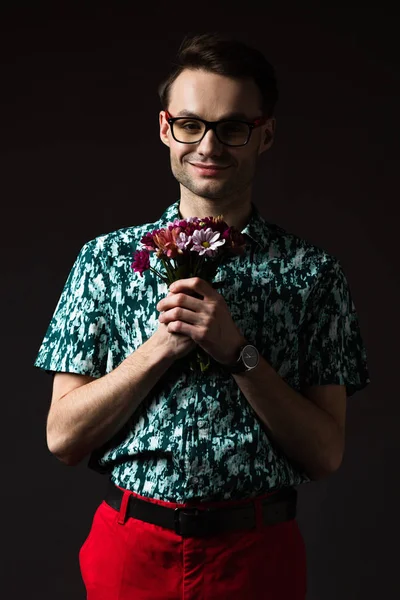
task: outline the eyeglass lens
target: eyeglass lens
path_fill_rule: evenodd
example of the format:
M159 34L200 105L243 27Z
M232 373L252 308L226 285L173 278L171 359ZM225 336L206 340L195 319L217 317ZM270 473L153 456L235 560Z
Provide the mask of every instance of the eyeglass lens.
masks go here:
M219 123L216 127L216 133L219 140L223 143L230 145L242 145L247 143L250 131L250 127L246 123L242 123L237 121L226 121ZM173 124L175 137L177 141L184 143L195 143L202 138L206 127L204 123L195 119L189 119L183 118L176 120Z

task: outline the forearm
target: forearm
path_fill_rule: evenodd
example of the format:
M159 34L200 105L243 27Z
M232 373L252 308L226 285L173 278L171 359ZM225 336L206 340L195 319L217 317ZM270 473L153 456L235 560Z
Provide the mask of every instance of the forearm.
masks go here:
M300 465L311 479L319 479L336 470L340 464L343 451L343 438L337 425L332 417L307 398L290 387L264 358L260 355L260 364L250 372L233 375L242 392L267 429L270 436L288 457Z
M114 435L127 421L136 409L173 362L150 338L150 339L129 356L116 368L107 375L74 389L53 403L47 419L47 438L50 451L66 464L75 465L94 449L99 447Z

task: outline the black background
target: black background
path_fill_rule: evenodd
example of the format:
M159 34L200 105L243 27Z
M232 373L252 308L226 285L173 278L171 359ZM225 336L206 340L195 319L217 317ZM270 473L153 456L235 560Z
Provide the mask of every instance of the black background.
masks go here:
M91 238L118 228L156 220L180 192L170 172L168 149L159 141L157 84L168 70L185 32L227 31L261 49L277 69L281 97L277 109L276 139L271 151L262 156L254 189L254 202L265 217L340 257L352 291L368 356L372 384L348 400L345 458L340 470L329 478L299 487L298 520L307 545L309 590L307 600L365 600L400 596L397 560L398 519L399 397L398 388L399 284L398 216L399 62L397 20L388 5L323 9L312 3L276 8L206 2L201 4L147 4L145 8L117 2L102 6L82 3L26 4L14 1L0 8L0 114L2 334L2 405L4 413L2 443L2 535L1 588L3 597L60 600L85 598L77 558L106 482L83 464L70 469L48 454L45 438L45 422L51 395L51 378L32 366L69 271L82 245Z

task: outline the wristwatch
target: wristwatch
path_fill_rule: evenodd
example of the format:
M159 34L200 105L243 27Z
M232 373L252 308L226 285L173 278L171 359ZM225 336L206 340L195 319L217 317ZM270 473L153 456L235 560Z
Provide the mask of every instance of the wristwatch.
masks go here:
M224 368L229 372L234 374L249 371L253 369L258 365L259 361L259 353L257 349L254 345L249 344L245 344L240 347L239 353L239 357L236 363L232 365L224 365Z

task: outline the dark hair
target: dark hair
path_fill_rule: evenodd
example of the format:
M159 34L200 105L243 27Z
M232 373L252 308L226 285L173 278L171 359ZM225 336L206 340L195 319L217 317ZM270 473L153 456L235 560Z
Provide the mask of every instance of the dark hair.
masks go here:
M173 69L167 78L160 84L158 91L163 109L167 109L169 101L170 87L184 69L201 69L221 75L236 78L252 78L260 90L262 98L262 113L270 118L273 114L275 105L278 99L278 93L276 77L274 68L266 59L261 52L248 46L244 43L219 33L208 33L192 36L188 35L184 38L179 49Z

